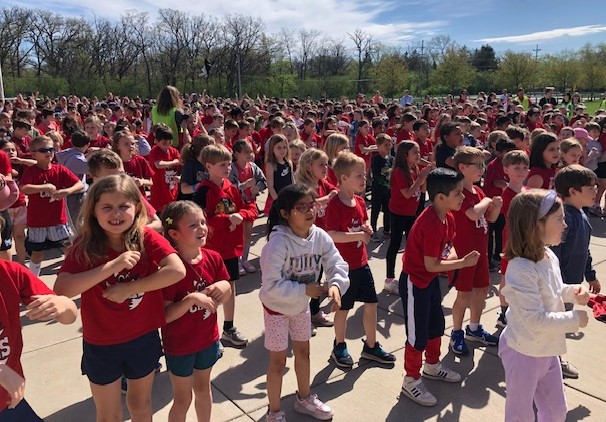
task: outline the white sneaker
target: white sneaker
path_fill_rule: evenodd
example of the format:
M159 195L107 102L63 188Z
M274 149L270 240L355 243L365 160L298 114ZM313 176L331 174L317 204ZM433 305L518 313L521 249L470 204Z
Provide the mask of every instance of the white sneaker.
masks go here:
M462 376L458 373L444 366L440 363L435 364L431 364L425 363L422 374L424 378L439 380L452 383L456 383L462 381Z
M399 295L399 290L398 286L399 282L397 279L393 278L386 278L383 290L389 294Z
M316 419L321 420L329 420L333 418L334 413L332 409L327 405L319 400L316 394L311 394L310 396L303 400L300 399L297 392L295 400L294 409L296 412L309 415Z
M403 383L402 388L402 393L408 397L415 402L423 406L429 407L433 406L437 404L437 400L426 388L421 379L415 380L414 378L406 376Z

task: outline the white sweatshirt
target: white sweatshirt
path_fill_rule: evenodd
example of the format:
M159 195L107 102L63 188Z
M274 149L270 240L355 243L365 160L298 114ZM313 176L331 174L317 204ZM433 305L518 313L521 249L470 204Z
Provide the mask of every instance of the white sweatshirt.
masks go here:
M262 282L259 294L260 300L267 309L286 315L295 315L304 311L309 305L310 297L306 295L306 284L315 283L318 279L322 266L329 286L338 286L342 296L349 287L348 266L339 253L333 241L325 231L313 225L307 238L302 238L294 234L288 226L279 225L275 227L261 253L260 264L262 275Z
M558 258L550 249L546 248L545 257L537 263L527 259L518 257L509 262L506 274L506 286L501 291L510 306L506 314L507 320L507 326L501 335L505 337L509 346L515 350L527 356L542 357L561 355L566 354L565 333L574 332L579 328L579 320L578 311L565 311L564 302L574 303L574 285L565 285L562 281Z

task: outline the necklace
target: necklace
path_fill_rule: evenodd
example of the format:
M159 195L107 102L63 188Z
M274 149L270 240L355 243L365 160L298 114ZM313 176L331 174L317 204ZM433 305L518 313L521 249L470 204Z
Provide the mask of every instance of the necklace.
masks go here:
M198 279L197 281L198 281L205 284L203 277L200 274L193 265L189 262L191 260L183 260L191 269L194 272ZM201 251L200 252L200 259L197 263L196 265L200 264L201 263L203 259L203 255Z

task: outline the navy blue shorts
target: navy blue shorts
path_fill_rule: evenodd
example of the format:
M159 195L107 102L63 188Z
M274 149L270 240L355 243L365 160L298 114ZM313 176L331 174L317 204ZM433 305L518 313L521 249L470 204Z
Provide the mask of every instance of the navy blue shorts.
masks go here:
M128 379L140 379L152 373L158 365L158 360L163 354L158 331L154 331L122 344L103 346L93 345L83 341L83 353L81 365L82 374L87 376L92 383L99 385L107 385L117 380L123 375Z
M428 340L443 336L445 328L445 320L442 305L442 298L439 278L435 277L426 288L419 288L412 283L406 273L402 272L399 281L399 294L403 305L404 317L407 338L407 342L419 351L425 350Z
M180 377L188 377L192 375L194 370L204 370L210 368L221 358L222 354L219 347L220 343L218 340L206 348L195 353L179 356L173 356L166 353L166 359L167 369L173 374Z
M10 409L6 408L2 411L0 411L0 422L43 422L43 420L38 416L24 398L19 403L14 409Z
M8 210L0 211L0 216L4 221L0 235L1 235L0 251L6 251L12 249L12 231L13 225Z
M341 310L349 310L353 308L355 302L372 303L377 303L378 301L372 273L368 264L363 267L349 271L350 286L341 299Z
M239 272L239 259L237 258L233 258L225 260L224 259L224 264L227 270L230 277L230 281L234 281L239 280L240 277Z

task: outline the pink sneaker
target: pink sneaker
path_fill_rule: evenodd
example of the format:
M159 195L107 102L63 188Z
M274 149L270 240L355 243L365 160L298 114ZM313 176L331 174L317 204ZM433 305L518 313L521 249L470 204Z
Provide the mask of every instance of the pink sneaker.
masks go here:
M316 419L321 420L328 420L332 419L334 413L330 407L319 400L316 394L310 394L310 396L303 400L300 399L297 392L294 406L294 410L299 413L306 414L311 416Z
M286 417L284 412L283 411L271 412L268 411L266 415L265 421L268 422L286 422Z

